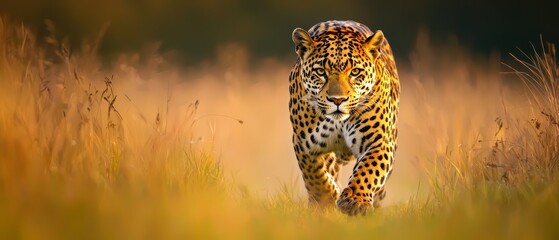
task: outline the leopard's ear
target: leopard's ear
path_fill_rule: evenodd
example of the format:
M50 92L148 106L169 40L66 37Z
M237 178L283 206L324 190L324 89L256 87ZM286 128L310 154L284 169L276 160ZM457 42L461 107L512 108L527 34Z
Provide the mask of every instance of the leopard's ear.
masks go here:
M383 32L381 30L377 30L373 35L366 39L365 43L364 44L369 51L375 55L379 52L378 51L383 43L384 43L385 39Z
M295 50L301 59L303 59L305 54L306 53L311 51L315 44L315 43L310 36L306 31L300 28L297 28L293 31L292 35L292 39L295 45Z

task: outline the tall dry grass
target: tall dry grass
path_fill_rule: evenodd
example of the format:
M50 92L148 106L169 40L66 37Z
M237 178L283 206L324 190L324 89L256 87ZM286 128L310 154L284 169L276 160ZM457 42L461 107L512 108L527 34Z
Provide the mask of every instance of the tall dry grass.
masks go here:
M559 211L557 200L559 185L557 180L559 136L556 119L558 113L556 96L559 67L556 63L555 48L553 44L544 45L543 41L539 48L533 48L533 53L527 53L520 50L521 56L511 54L517 62L504 63L505 69L500 76L484 74L474 77L450 90L442 90L452 95L436 101L452 105L448 111L451 115L445 117L446 123L461 125L447 126L444 121L433 123L451 133L441 134L451 138L442 141L430 156L423 156L420 160L424 165L432 193L427 196L427 211L435 215L443 214L446 224L451 227L450 234L460 223L475 231L468 236L483 235L490 238L552 238L558 234L553 226L558 217ZM473 68L465 67L470 75ZM518 75L522 83L518 84Z
M116 86L119 78L103 71L96 50L99 43L85 44L75 52L63 42L57 39L52 25L48 25L53 35L47 38L46 45L41 44L25 26L0 18L0 100L2 107L0 114L0 181L2 235L9 238L35 238L84 237L101 227L105 232L90 234L94 238L103 237L103 234L129 234L143 236L143 229L168 229L162 218L151 218L203 202L211 205L212 199L219 199L229 188L220 163L209 150L211 146L200 142L192 135L192 129L198 117L196 113L199 103L195 101L182 105L180 111L171 117L169 104L139 105ZM193 218L204 212L188 211ZM168 103L172 96L159 95ZM150 108L162 108L151 112Z
M124 54L109 64L102 64L96 51L103 36L73 49L57 34L53 23L46 24L52 35L44 41L38 39L24 26L3 16L0 20L0 237L9 239L154 238L231 238L254 239L384 237L397 238L531 238L555 238L558 234L555 224L559 215L557 170L558 136L556 93L558 69L553 45L537 47L532 53L519 52L518 63L506 63L514 69L504 71L498 57L475 56L456 43L441 47L430 44L427 34L420 35L409 66L399 65L403 88L400 110L400 140L395 171L389 182L386 206L363 218L347 218L334 209L320 210L308 207L291 145L287 106L287 77L291 63L267 58L252 68L248 65L250 54L236 44L219 46L215 59L189 69L176 66L152 44L133 54ZM347 178L351 169L346 168L340 179ZM525 82L518 85L518 76Z

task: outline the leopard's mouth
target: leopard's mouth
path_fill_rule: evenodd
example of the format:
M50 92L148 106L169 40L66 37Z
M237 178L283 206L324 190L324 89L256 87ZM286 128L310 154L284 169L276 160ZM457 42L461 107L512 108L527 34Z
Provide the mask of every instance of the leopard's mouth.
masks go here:
M338 109L339 110L337 110L330 114L345 114L347 113L343 112L342 111Z
M332 119L337 120L344 120L348 118L350 114L345 112L343 112L338 109L333 112L326 114L326 116Z

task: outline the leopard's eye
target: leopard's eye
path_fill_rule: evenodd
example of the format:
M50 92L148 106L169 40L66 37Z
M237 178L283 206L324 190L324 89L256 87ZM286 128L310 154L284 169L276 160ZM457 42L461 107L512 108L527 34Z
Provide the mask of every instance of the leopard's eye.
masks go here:
M324 68L314 68L313 70L317 75L322 77L325 76L326 76L326 72Z
M350 73L350 76L355 77L359 75L362 71L364 69L358 68L353 68Z

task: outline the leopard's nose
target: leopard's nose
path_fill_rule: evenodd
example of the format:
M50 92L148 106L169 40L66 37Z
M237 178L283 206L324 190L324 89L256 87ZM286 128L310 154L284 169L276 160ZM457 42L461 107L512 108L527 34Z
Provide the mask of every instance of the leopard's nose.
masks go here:
M349 99L349 97L326 97L327 100L334 103L334 104L338 106L341 105L341 104Z

